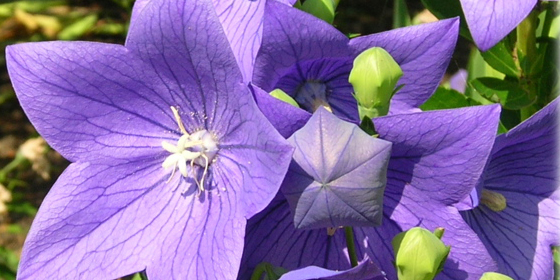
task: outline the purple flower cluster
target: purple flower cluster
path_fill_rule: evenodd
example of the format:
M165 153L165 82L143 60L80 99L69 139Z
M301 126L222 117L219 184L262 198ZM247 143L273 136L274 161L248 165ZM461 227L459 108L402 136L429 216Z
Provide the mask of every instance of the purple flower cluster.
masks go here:
M431 230L444 227L443 243L452 247L439 279L479 279L484 272L497 271L519 279L552 279L552 246L558 246L559 203L556 122L558 100L507 133L496 137L500 117L500 105L492 105L423 112L417 108L431 96L443 76L458 38L459 19L451 19L350 39L325 22L279 1L141 0L136 2L125 46L85 42L49 42L21 44L8 47L6 54L10 76L18 97L30 121L51 146L72 162L48 193L31 228L22 253L18 279L113 279L144 270L149 279L249 279L258 265L265 262L289 271L280 279L397 279L391 240L399 233L418 226ZM355 56L372 47L384 47L402 68L401 89L392 97L389 115L372 119L378 137L369 136L356 125L361 122L348 78ZM268 95L274 89L281 89L298 103L298 108ZM473 5L480 2L462 0L468 24ZM358 264L353 264L347 237L353 237ZM494 39L474 37L486 46Z

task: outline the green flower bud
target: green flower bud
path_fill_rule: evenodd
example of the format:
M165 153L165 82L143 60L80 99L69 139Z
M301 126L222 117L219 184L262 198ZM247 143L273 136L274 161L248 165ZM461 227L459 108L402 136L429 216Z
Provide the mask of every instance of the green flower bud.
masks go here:
M332 24L335 16L335 11L339 1L337 0L307 0L301 5L300 9L321 19L331 24Z
M354 59L353 68L349 76L349 83L351 83L354 89L354 95L358 102L360 117L367 116L371 118L386 115L389 110L390 100L394 92L395 87L398 81L403 74L402 70L389 53L382 48L378 47L373 47L363 52Z
M439 238L431 232L423 228L416 227L404 232L398 234L392 241L393 248L395 252L395 264L399 280L432 280L442 269L450 250L450 246L445 246ZM442 231L437 232L442 234Z
M486 206L492 210L496 212L499 212L504 210L507 206L507 201L505 197L501 194L497 192L484 189L483 188L481 196L480 203Z
M299 108L299 106L297 102L290 96L286 93L280 89L276 89L271 92L270 91L270 95L280 100Z
M498 273L494 272L485 272L480 279L481 280L512 280L514 279L510 277L503 274Z

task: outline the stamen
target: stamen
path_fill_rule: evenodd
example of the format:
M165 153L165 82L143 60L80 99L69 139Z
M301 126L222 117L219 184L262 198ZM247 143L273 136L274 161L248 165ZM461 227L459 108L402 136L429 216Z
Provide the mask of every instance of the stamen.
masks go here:
M486 206L495 212L499 212L504 210L507 206L507 202L505 197L501 194L497 192L484 189L483 188L480 203Z
M177 122L181 132L185 135L188 135L184 126L181 120L180 116L178 112L178 109L172 106L170 107Z
M204 130L198 131L192 134L187 133L179 114L178 109L172 106L171 109L176 120L182 135L177 142L177 146L162 140L162 145L163 149L171 153L162 163L162 167L166 169L172 168L171 176L166 182L170 182L175 173L176 169L179 169L179 173L185 178L189 177L189 173L196 183L199 190L199 196L205 189L205 179L208 174L208 169L210 164L217 152L218 148L213 136L208 131ZM201 178L197 178L194 164L204 168ZM191 173L188 171L187 164L189 163Z

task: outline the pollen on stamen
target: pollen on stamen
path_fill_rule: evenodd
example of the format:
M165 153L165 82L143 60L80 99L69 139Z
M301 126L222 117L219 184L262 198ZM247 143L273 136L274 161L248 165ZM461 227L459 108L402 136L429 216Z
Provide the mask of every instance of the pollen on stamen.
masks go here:
M186 130L182 122L178 109L172 106L171 109L182 135L178 140L176 145L165 141L162 142L162 148L171 154L163 161L162 166L165 170L171 168L171 175L167 182L170 182L174 175L176 170L179 169L179 173L185 178L192 177L198 186L199 194L205 190L205 180L208 175L209 165L215 161L215 156L218 151L217 142L211 133L206 130L200 130L190 134ZM203 169L202 175L198 177L195 167L195 164ZM189 174L188 167L190 167L191 174Z

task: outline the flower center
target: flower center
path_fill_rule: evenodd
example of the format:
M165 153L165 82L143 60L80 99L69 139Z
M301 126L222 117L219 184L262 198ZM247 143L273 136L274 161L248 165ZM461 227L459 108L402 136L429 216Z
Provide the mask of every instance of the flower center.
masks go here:
M295 95L295 99L302 108L308 111L313 112L321 106L324 106L328 111L333 112L327 100L327 87L324 83L316 81L308 81L303 84L297 91Z
M480 203L486 206L495 212L499 212L504 210L507 206L507 202L505 197L501 194L500 193L484 189L483 188Z
M187 133L179 115L178 111L175 107L171 107L172 111L180 129L183 134L178 140L176 146L163 140L162 146L165 150L171 153L162 163L162 167L166 169L173 168L168 183L173 177L177 168L178 168L181 175L186 178L189 177L189 170L198 186L200 192L204 192L204 181L207 175L209 165L213 162L215 156L218 151L217 144L213 135L206 130L201 130L191 134ZM198 179L194 165L204 168L202 176Z

